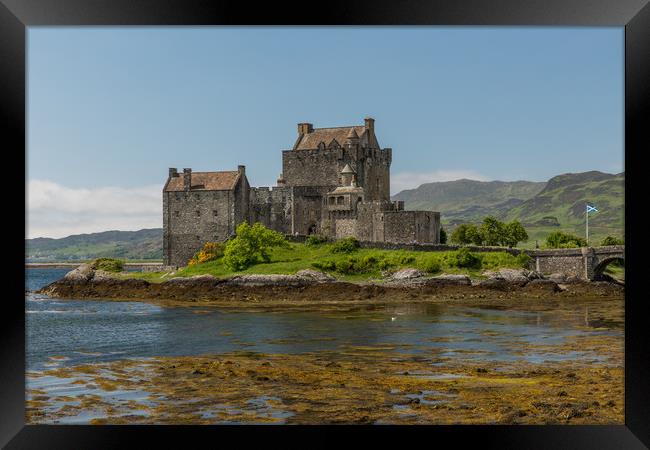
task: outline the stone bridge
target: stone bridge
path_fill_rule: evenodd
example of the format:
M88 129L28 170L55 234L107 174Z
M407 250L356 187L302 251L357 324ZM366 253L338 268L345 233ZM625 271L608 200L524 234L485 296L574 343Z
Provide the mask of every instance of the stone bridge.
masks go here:
M614 261L624 261L624 245L619 246L588 247L567 249L535 250L526 251L532 258L530 269L536 270L545 274L556 273L563 273L569 276L574 276L582 279L591 280L597 280L601 277L606 266Z

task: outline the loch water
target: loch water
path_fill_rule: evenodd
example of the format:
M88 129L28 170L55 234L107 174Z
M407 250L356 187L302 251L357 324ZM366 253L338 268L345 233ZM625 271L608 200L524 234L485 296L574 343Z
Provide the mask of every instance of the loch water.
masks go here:
M623 334L623 329L590 328L589 312L583 305L570 312L504 310L451 305L410 305L342 312L260 312L224 310L202 307L167 308L144 302L54 299L34 292L61 277L70 269L44 268L28 268L26 272L26 359L28 371L39 371L58 366L157 356L182 356L214 354L241 350L274 353L294 353L343 349L356 346L392 346L397 351L412 353L437 349L442 357L462 353L463 358L478 358L492 360L523 360L534 363L563 359L600 360L601 356L584 352L547 353L532 350L521 353L521 346L512 343L552 345L561 344L566 337L582 333L604 333Z

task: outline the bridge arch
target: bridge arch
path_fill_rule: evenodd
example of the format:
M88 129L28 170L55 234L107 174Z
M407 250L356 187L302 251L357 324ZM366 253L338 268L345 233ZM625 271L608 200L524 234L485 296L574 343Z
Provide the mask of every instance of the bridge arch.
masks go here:
M593 279L598 280L602 279L605 270L611 263L618 262L624 264L624 257L617 255L612 255L614 256L609 256L601 259L596 265L593 270Z

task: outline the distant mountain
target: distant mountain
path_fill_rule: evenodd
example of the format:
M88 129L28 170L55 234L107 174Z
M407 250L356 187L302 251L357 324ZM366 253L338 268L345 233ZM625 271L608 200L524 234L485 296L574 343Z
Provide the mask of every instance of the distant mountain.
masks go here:
M546 182L516 181L512 182L496 181L485 182L465 179L455 181L426 183L415 189L405 190L393 196L393 200L404 200L406 209L415 210L419 209L440 211L445 222L464 222L479 221L487 215L503 215L512 208L533 197L544 189Z
M597 240L607 235L624 236L624 172L615 174L591 171L580 173L569 173L556 176L545 182L517 181L513 182L461 180L423 184L416 189L405 190L393 196L393 200L404 200L406 209L420 209L440 211L443 224L450 229L460 223L478 223L487 215L492 215L502 220L520 220L528 230L534 245L534 239L543 240L548 233L555 230L563 230L584 236L585 203L588 202L598 208L600 212L590 214L590 236Z
M503 215L507 220L518 219L524 223L544 225L551 219L555 219L560 226L578 233L584 231L585 217L585 202L597 207L599 212L590 214L589 218L590 234L599 235L613 234L619 236L623 236L624 226L624 172L617 174L609 174L596 171L574 174L565 174L554 177L549 180L543 190L534 197L512 208Z
M134 231L110 231L86 234L74 235L59 239L47 238L26 239L26 260L31 261L57 261L89 259L100 257L112 257L126 259L162 259L162 238L163 230L159 228Z

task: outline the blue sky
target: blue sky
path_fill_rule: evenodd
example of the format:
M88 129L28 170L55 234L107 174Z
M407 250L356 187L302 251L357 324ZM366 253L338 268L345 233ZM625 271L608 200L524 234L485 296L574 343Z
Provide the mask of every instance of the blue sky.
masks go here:
M273 185L281 169L281 150L292 147L298 122L311 122L317 127L363 124L363 116L374 116L380 145L393 148L392 193L426 182L461 178L542 181L560 173L599 170L612 173L623 171L624 70L623 66L624 28L472 27L405 27L335 28L291 27L53 28L28 28L28 236L58 236L72 233L160 226L160 192L169 167L191 167L195 170L232 170L245 163L250 183L260 186ZM87 206L92 198L103 198L102 205Z

